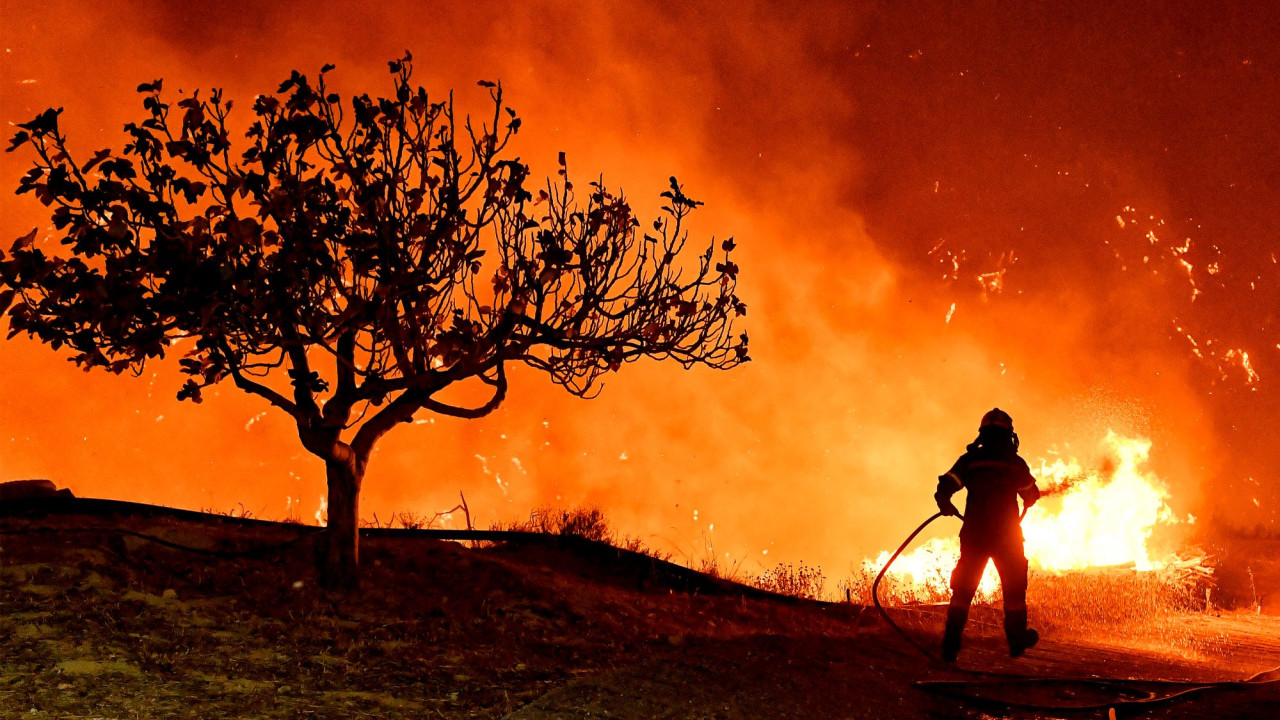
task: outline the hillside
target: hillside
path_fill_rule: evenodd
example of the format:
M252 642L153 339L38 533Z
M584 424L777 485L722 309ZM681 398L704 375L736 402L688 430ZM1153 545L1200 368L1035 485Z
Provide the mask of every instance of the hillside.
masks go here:
M459 543L409 531L368 531L362 540L363 593L343 597L319 591L311 567L310 528L103 501L60 499L0 504L0 718L520 718L936 718L1045 717L1043 712L951 697L911 686L920 679L974 679L930 664L887 627L874 610L774 596L615 548L574 538L526 537L504 542ZM978 608L961 667L1051 675L1099 675L1208 681L1238 679L1280 664L1280 619L1249 613L1177 615L1168 619L1199 640L1174 650L1153 639L1118 632L1083 637L1048 627L1045 641L1020 662L1004 658L995 609ZM1159 706L1120 708L1120 717L1265 717L1280 700L1280 683L1207 691ZM979 691L1022 703L1107 701L1117 690L1086 686L1004 686ZM931 646L942 623L936 607L895 610L898 621Z

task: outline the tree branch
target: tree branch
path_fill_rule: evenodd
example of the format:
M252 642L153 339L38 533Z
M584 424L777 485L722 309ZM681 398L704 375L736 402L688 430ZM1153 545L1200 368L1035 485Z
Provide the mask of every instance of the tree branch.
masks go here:
M297 420L303 420L296 405L275 391L261 384L246 378L236 366L231 366L230 371L236 386L244 391L264 398L274 405L286 411Z
M423 399L421 407L430 410L439 414L466 419L475 419L486 416L499 406L505 398L508 386L503 364L499 363L497 367L497 376L495 380L490 380L482 375L478 376L482 381L495 387L494 395L485 404L475 408L461 408L436 401L428 397Z
M427 396L422 391L410 390L401 394L362 425L350 444L358 463L362 465L366 463L374 445L378 439L398 423L409 421L420 407Z
M291 374L296 407L304 413L307 421L319 419L320 413L310 382L311 372L304 347L299 344L293 344L286 349L293 369ZM303 421L304 417L299 417L299 422Z
M349 418L351 409L358 398L358 391L355 380L356 371L355 364L355 331L349 330L339 336L335 361L337 368L337 387L329 402L324 406L323 417L327 424L344 426Z

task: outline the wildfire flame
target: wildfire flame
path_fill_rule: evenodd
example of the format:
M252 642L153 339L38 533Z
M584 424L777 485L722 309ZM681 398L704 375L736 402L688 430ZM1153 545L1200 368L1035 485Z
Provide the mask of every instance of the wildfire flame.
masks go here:
M1147 439L1126 437L1109 430L1103 442L1109 462L1097 468L1087 468L1074 458L1032 463L1032 471L1042 492L1042 500L1028 511L1022 523L1026 554L1031 567L1056 572L1094 567L1126 565L1140 572L1162 568L1175 558L1152 558L1148 543L1156 526L1181 522L1165 501L1170 497L1164 482L1146 467L1152 443ZM946 597L949 593L949 576L959 556L959 543L955 537L931 539L918 548L899 557L885 576L914 597ZM1000 587L994 567L988 564L978 590L979 597L991 597ZM877 574L891 556L884 551L874 560L864 561L864 571Z

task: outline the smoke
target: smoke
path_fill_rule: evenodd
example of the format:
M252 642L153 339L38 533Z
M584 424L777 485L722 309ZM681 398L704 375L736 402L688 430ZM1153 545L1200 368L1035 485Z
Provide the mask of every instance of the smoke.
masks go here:
M2 119L18 123L47 106L65 106L64 123L83 152L121 142L117 128L137 115L134 85L163 76L169 89L221 86L242 105L296 68L309 73L330 61L343 94L385 88L385 61L412 49L420 82L439 94L455 87L460 107L480 108L476 79L501 80L525 123L515 151L545 174L561 149L580 181L601 172L648 216L672 173L706 206L696 217L695 237L737 237L754 362L727 374L642 363L624 368L594 402L574 399L531 371L516 372L507 405L481 422L443 418L399 429L382 440L364 485L363 514L442 510L463 491L479 524L511 519L541 504L598 504L622 529L693 557L743 558L747 568L801 558L836 574L895 540L931 511L932 484L971 440L982 413L997 405L1013 413L1026 456L1093 447L1108 428L1153 438L1152 466L1173 488L1175 510L1201 512L1204 487L1235 523L1274 522L1274 450L1267 446L1275 343L1254 305L1275 308L1275 268L1265 253L1275 203L1261 203L1274 159L1275 53L1245 19L1184 8L1181 15L1101 6L1068 15L1039 10L1012 17L967 5L849 9L845 4L716 3L691 5L546 3L344 4L306 3L201 4L126 3L5 8ZM228 386L198 407L175 402L176 372L162 363L139 379L80 374L45 348L17 339L0 350L3 468L15 476L48 476L83 493L216 509L242 503L260 516L283 517L287 500L323 492L321 464L303 452L286 418L263 407ZM0 195L1 229L15 237L48 220L30 200ZM20 153L0 157L0 184L12 188L26 164ZM1261 379L1248 384L1233 348L1246 348ZM1203 356L1193 355L1183 334L1197 337Z

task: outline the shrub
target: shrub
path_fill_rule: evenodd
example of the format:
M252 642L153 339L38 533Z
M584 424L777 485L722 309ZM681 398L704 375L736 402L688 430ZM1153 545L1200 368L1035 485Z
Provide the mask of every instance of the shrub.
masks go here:
M790 563L780 563L774 568L750 580L750 585L767 591L798 598L814 600L823 600L825 579L820 566L807 566L801 562L795 566Z

